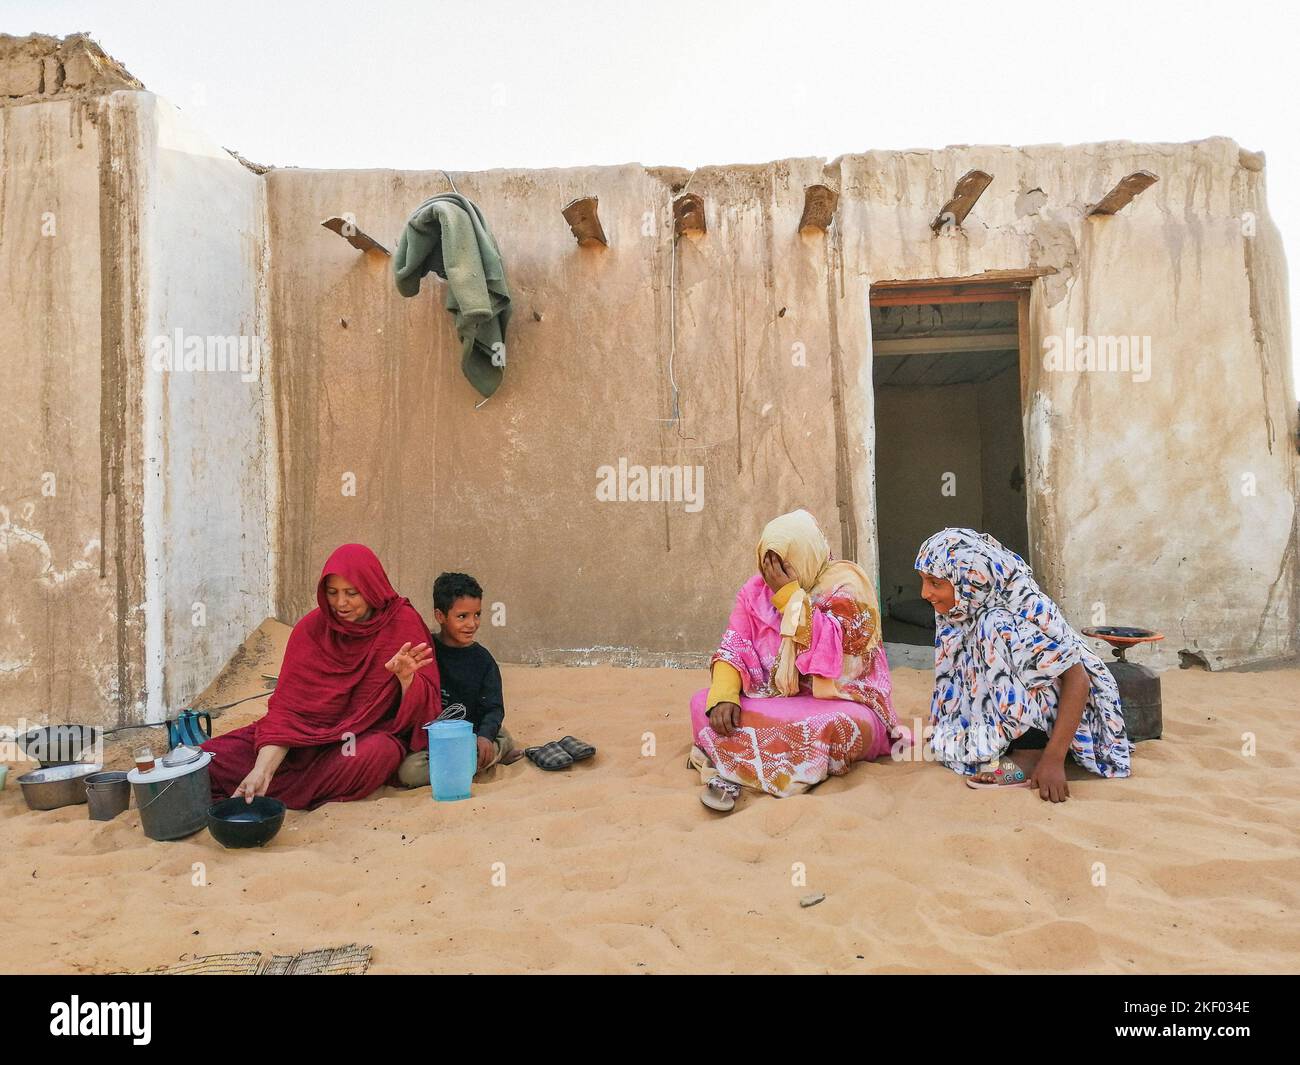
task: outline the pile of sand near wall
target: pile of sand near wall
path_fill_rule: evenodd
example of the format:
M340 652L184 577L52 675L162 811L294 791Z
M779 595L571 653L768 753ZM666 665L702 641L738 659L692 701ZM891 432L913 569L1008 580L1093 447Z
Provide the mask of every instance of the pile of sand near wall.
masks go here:
M1164 673L1165 738L1138 746L1131 780L1075 779L1070 802L1054 807L1026 791L974 792L941 766L918 761L864 765L797 798L746 797L731 816L714 815L698 802L698 775L687 769L689 696L706 678L696 670L505 667L507 723L528 744L572 734L598 745L598 757L564 772L544 773L526 761L487 772L468 801L439 805L428 792L385 789L368 801L289 813L280 835L264 850L224 851L204 832L181 842L155 843L143 836L135 807L110 823L88 822L86 806L29 813L12 778L0 798L0 891L7 925L0 968L7 972L105 972L155 967L206 953L247 950L282 953L353 942L374 944L373 972L1280 972L1300 969L1300 719L1295 706L1300 670L1239 674ZM284 630L270 624L254 652L204 696L208 706L257 689L282 655ZM899 717L925 717L930 674L901 668L894 673ZM251 721L264 711L261 699L224 714L218 732ZM798 900L817 891L826 901L805 910ZM1242 753L1250 733L1257 752Z

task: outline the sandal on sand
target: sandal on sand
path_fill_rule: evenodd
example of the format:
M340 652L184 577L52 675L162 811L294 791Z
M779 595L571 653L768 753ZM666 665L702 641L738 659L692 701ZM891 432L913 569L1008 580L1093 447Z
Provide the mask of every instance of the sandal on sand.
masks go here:
M1003 759L996 763L989 763L993 768L984 767L977 775L966 779L967 786L974 789L1021 788L1030 786L1030 777L1016 763L1009 759ZM980 781L976 777L992 777L996 779Z
M596 753L596 748L588 743L579 740L571 736L566 736L555 742L569 755L575 763L593 757Z
M719 776L714 776L702 791L700 797L702 803L707 807L719 812L729 812L734 808L736 800L740 792L740 786Z
M551 771L560 770L572 765L574 760L572 756L562 748L558 742L553 741L544 745L525 748L524 754L542 770Z

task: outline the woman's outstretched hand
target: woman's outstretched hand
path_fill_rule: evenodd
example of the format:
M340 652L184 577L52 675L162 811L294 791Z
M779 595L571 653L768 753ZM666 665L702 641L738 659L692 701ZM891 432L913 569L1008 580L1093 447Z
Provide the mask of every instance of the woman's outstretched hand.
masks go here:
M713 708L709 710L707 715L710 726L721 736L729 736L740 727L740 720L741 708L738 704L730 702L719 702Z
M233 792L232 797L243 797L247 803L252 803L255 797L267 795L275 773L288 753L288 747L266 745L258 751L254 766Z
M274 772L267 767L255 766L235 789L232 797L243 797L247 803L251 803L256 797L264 796L268 793Z
M798 579L793 569L786 563L773 551L767 551L760 562L760 572L773 595L787 584Z
M434 655L432 648L426 642L413 646L407 641L385 665L385 668L394 674L402 685L404 691L417 671L430 663Z
M1029 784L1031 789L1038 789L1041 799L1057 803L1065 801L1070 797L1063 760L1048 757L1045 751L1031 774Z

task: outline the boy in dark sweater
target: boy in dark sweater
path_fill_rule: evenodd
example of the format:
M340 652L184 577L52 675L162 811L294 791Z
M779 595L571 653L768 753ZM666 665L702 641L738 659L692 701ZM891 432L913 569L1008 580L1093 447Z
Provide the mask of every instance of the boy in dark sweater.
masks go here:
M503 726L504 709L500 671L491 653L474 639L481 621L482 588L471 576L461 573L442 573L433 585L434 616L441 630L431 638L441 680L442 720L464 719L472 723L478 744L478 773L510 757L514 747L513 740ZM399 780L408 787L429 785L428 757L427 750L408 755L399 768Z

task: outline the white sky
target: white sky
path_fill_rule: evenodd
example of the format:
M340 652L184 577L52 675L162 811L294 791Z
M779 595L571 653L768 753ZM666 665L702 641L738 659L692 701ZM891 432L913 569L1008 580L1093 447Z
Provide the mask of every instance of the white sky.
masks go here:
M1300 288L1300 136L1297 132L1300 14L1286 3L1123 0L1000 2L769 0L557 2L504 0L0 0L0 32L89 33L149 88L189 112L216 141L261 164L463 170L636 162L689 166L956 144L1076 143L1102 140L1187 141L1222 134L1267 155L1269 204L1290 256L1292 321Z

